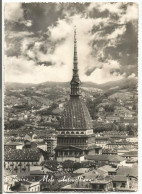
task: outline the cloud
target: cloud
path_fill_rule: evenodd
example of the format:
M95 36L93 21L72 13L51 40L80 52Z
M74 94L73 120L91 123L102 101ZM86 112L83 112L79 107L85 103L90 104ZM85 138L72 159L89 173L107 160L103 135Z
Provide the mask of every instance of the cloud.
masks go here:
M117 27L111 34L106 36L106 39L116 39L118 36L123 35L126 30L126 27L124 26L119 26L121 27Z
M78 55L83 57L79 57L79 61L80 77L86 71L87 71L88 66L88 62L90 67L95 65L96 67L100 66L99 62L97 62L95 58L92 57L91 53L92 51L90 46L89 45L91 34L89 36L89 31L90 31L94 21L91 19L86 19L79 16L81 15L75 15L71 17L70 16L70 20L65 19L60 20L60 19L57 21L55 26L53 26L49 27L50 41L51 39L52 43L56 45L56 46L53 53L49 49L51 45L49 44L46 45L44 41L44 43L47 47L48 47L47 52L43 53L40 51L40 47L43 43L43 42L36 42L35 44L30 51L28 49L27 54L28 55L35 57L35 52L38 59L38 64L46 64L43 62L47 61L51 61L51 63L59 67L63 65L66 65L71 71L73 64L73 41L74 25L79 23L81 25L77 25L78 53ZM72 71L68 72L71 78ZM86 25L86 28L82 27ZM83 38L84 41L82 41L82 36Z
M25 45L31 44L29 43L34 42L36 41L35 37L34 37L32 32L25 31L19 32L11 31L13 32L6 32L5 35L5 54L8 56L16 56L25 55L25 53L27 46Z
M105 3L91 3L88 8L89 11L93 11L95 9L99 10L101 12L107 11L106 10L110 12L111 10L111 13L115 13L119 14L124 10L121 9L121 5L124 3L119 2L121 3L107 3L103 2Z
M4 6L4 14L6 22L8 22L8 23L11 27L17 25L17 26L21 26L23 28L25 27L23 26L30 27L32 26L32 20L26 20L24 16L24 9L22 7L22 3L18 3L18 2L16 3L5 3Z
M127 77L129 78L135 78L137 76L133 73L129 76Z
M24 73L32 73L32 68L34 67L34 63L31 59L31 62L30 60L28 61L23 57L18 57L12 56L14 57L9 57L7 58L6 56L6 62L7 60L6 64L6 68L8 68L7 71L11 71L16 72L17 75Z
M138 4L136 3L130 3L132 4L128 4L127 8L126 6L126 10L125 15L124 13L120 20L121 23L124 23L136 20L137 22L138 16Z
M30 27L32 26L32 21L31 20L28 20L20 22L23 23L25 26Z
M96 68L95 71L94 70L90 76L84 75L83 80L85 81L89 81L94 82L95 79L95 82L100 84L103 83L110 81L114 81L122 79L126 76L124 75L126 74L120 75L121 74L116 72L112 73L110 72L112 69L111 65L107 64L102 68Z
M49 27L49 30L51 34L50 38L54 41L55 41L65 38L70 35L71 30L72 32L71 28L73 27L72 24L70 26L69 24L64 18L63 20L59 20L58 19L57 24L58 25Z
M15 31L11 31L10 33L5 33L6 37L9 39L18 38L16 37L20 38L18 37L22 38L26 38L26 37L34 35L33 32L23 31L17 31L19 32Z
M102 64L102 66L96 68L96 67L93 68L88 70L85 74L85 76L83 79L87 79L85 80L89 79L89 81L93 81L95 79L96 81L94 82L99 83L104 83L105 81L118 80L123 78L124 77L124 73L123 75L120 75L119 69L120 71L120 63L119 65L118 61L112 60L108 60L107 62ZM96 74L99 72L99 75ZM88 78L86 76L90 76ZM102 78L103 76L103 80Z
M4 13L5 15L5 19L10 21L17 22L22 19L23 19L24 12L22 8L22 4L20 3L5 3L4 5L5 9Z
M101 83L113 80L117 80L126 77L137 75L137 64L138 50L137 46L138 40L138 31L137 27L138 19L138 5L135 3L103 3L96 3L92 2L93 3L18 3L6 3L8 4L5 8L5 47L6 79L11 81L26 82L34 82L36 83L46 81L70 81L72 75L73 61L73 43L74 25L77 25L77 39L78 61L80 79L83 81L91 81ZM19 10L18 15L15 14ZM24 79L25 76L29 79Z
M47 81L55 81L55 77L56 77L56 81L69 81L71 77L69 79L69 74L70 72L67 66L63 66L63 68L59 68L58 66L47 66L40 64L42 65L36 65L32 60L28 60L24 57L8 57L8 59L5 55L5 82L19 82L19 80L23 83L41 83ZM64 75L63 77L63 73L64 71Z

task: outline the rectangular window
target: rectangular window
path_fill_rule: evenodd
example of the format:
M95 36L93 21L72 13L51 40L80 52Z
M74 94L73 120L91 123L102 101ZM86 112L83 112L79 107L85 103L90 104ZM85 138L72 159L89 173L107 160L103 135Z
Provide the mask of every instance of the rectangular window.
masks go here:
M93 185L93 189L96 189L96 185Z
M113 188L116 188L116 183L113 183Z
M102 183L100 186L101 191L103 188L104 190L104 185Z
M123 187L123 189L126 185L126 183L124 182L122 182L121 187Z
M99 154L99 149L95 149L96 154Z

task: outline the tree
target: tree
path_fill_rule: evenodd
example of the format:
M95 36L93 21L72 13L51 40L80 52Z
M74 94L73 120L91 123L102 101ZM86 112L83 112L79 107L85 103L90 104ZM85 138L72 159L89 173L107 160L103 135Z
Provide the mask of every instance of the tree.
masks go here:
M128 135L137 136L137 127L133 125L128 125L126 129L128 131Z
M126 126L123 124L119 124L118 126L118 130L121 131L126 131Z
M55 160L48 160L44 161L40 164L54 171L58 170L57 169L57 166L60 164Z
M13 121L9 121L8 123L5 123L5 129L15 129L20 128L20 127L25 125L25 122L23 121L15 120L11 120Z
M81 163L77 162L73 164L73 169L76 170L80 168L81 168Z
M132 108L132 110L137 110L137 106L134 104Z
M73 170L74 161L70 160L67 160L62 163L63 167L63 169L69 169L70 171L74 171Z

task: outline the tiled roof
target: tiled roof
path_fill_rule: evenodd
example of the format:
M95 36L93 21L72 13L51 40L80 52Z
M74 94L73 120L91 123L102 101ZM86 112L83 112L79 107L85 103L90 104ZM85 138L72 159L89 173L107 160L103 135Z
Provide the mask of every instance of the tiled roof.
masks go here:
M20 161L18 162L25 161L29 162L32 161L39 161L41 155L38 149L34 148L35 149L27 149L19 150L13 149L5 150L4 157L6 162L7 161Z
M25 146L24 144L23 149L25 148L25 149L29 147L29 148L33 149L37 147L37 143L33 142L27 142L27 145L25 142Z
M137 123L137 120L133 119L132 120L130 119L124 119L122 120L121 121L121 122L128 123Z
M137 151L130 151L125 153L121 156L126 157L131 157L129 156L133 157L138 156L138 155Z
M38 170L32 170L31 172L30 170L30 175L45 175L47 173L42 172L44 171Z
M105 140L109 141L108 137L96 137L95 140Z
M89 171L83 174L83 175L86 179L89 178L87 179L92 179L92 180L96 179L96 178L98 175L96 171L97 170L91 170L93 171Z
M92 184L107 184L111 182L111 180L107 180L104 179L100 180L95 180L90 183Z
M115 175L112 177L112 181L117 182L123 182L127 181L127 177L123 175Z
M24 143L16 142L10 142L12 141L5 143L5 145L12 146L22 145Z
M82 99L75 97L71 97L66 106L63 112L62 116L60 120L60 124L59 129L89 129L87 130L92 129L92 121L90 115L86 106Z
M96 171L96 174L101 175L105 175L103 174L107 173L107 171L103 169L98 168Z
M124 160L124 158L120 156L117 156L113 155L115 156L109 155L88 155L87 154L86 159L90 160L101 161L117 162L125 161Z
M106 172L114 172L118 169L116 168L114 168L109 165L104 165L106 166L103 166L99 168L97 169L99 169Z
M82 174L88 172L88 168L80 168L76 170L72 173L77 173Z
M138 175L138 166L136 165L131 166L133 167L127 167L123 166L119 167L117 171L117 175L123 175L128 176L126 175L137 177Z
M80 150L92 150L96 148L102 148L100 147L95 145L91 145L86 147L86 145L80 146L82 145L73 146L75 145L71 145L65 146L67 145L63 146L58 146L54 149L59 150L77 150L75 149Z
M81 150L84 149L78 146L74 146L70 145L71 146L58 146L54 149L59 150Z
M119 148L118 147L117 152L123 153L124 152L128 152L129 149L127 148Z
M103 149L102 152L105 153L117 153L117 150L113 149Z
M124 158L118 155L113 157L112 157L108 160L111 162L121 162L125 160Z
M103 155L88 155L84 157L89 160L102 161L109 161L109 156Z
M130 145L130 143L128 142L113 142L115 143L111 142L113 143L109 143L106 145Z

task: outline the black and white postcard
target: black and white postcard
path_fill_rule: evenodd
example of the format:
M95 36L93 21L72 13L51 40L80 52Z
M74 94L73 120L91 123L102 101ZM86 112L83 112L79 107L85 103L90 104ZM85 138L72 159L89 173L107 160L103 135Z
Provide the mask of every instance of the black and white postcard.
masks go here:
M16 193L27 192L40 193L53 192L136 192L138 189L138 38L139 2L40 2L7 2L5 1L3 5L3 29L4 55L3 59L4 81L4 86L3 91L4 95L3 142L4 153L3 162L3 186L4 192L11 192Z

